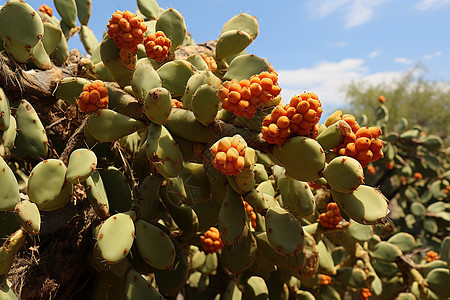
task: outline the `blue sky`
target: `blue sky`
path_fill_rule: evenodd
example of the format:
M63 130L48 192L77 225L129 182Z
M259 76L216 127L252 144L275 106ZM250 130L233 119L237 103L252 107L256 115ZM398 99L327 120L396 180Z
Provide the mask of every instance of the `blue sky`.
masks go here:
M450 0L314 0L296 1L280 0L276 1L194 0L161 0L157 3L164 8L175 8L183 14L188 30L197 43L217 39L224 23L232 17L242 12L250 14L258 18L260 34L247 49L247 52L266 58L280 75L280 83L284 103L289 101L290 97L305 91L315 92L322 100L324 107L334 108L345 104L345 96L341 91L343 86L353 80L363 80L374 83L385 81L393 81L418 63L423 65L428 69L422 76L433 81L450 82L450 40L448 31L450 27ZM135 11L137 6L135 1L103 0L93 0L93 9L89 25L99 40L111 15L116 9ZM84 52L78 36L74 36L69 43L69 48L77 48ZM43 2L53 7L53 1L36 1L28 1L36 10ZM333 113L326 110L324 116Z

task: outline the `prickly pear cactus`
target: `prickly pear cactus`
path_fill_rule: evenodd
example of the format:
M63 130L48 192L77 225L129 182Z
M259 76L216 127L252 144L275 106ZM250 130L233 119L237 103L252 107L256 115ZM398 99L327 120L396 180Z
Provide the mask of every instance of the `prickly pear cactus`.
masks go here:
M284 100L275 65L245 50L259 36L258 18L244 13L230 19L212 41L197 45L187 30L182 13L173 8L165 9L152 0L137 0L137 12L116 10L104 24L107 35L98 38L89 27L91 0L54 1L53 8L44 4L37 10L23 0L9 0L0 9L1 60L3 75L0 87L0 232L8 237L0 247L0 297L32 299L81 297L85 299L358 299L448 299L450 240L448 236L450 179L448 153L444 153L441 137L426 135L421 127L409 127L405 119L393 131L385 126L390 113L382 102L375 113L378 121L369 127L365 119L338 111L321 121L324 100L318 91L303 92ZM87 56L68 48L67 41L78 33ZM35 279L45 264L45 275Z

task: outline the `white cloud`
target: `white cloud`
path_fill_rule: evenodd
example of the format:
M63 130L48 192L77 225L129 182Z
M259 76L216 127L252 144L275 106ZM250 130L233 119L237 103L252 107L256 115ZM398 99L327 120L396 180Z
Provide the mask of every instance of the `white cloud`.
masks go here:
M438 57L442 55L442 52L440 51L436 51L436 52L424 55L423 58L426 59L431 59L435 57Z
M423 0L417 3L416 2L415 8L419 10L425 10L436 9L445 5L450 4L450 0Z
M378 51L371 51L373 52L369 53L369 58L374 58L380 55L380 52Z
M323 18L335 12L340 9L345 11L344 16L343 16L346 28L351 28L356 27L368 22L373 18L374 10L376 7L389 0L312 0L307 3L307 7L312 11L319 17Z
M413 61L407 58L403 57L397 57L393 60L397 63L402 64L409 65L413 63Z
M316 93L322 101L323 107L333 108L346 103L345 95L342 88L353 81L366 81L372 84L378 84L384 82L393 82L402 76L404 72L386 72L370 73L369 68L365 65L366 61L362 59L354 59L350 58L335 62L323 61L314 67L291 70L281 70L277 71L279 75L279 84L282 89L282 98L284 103L289 103L292 96L297 95L305 91ZM325 111L324 115L331 113L330 111Z
M327 0L313 1L315 0L308 2L309 9L313 10L317 13L318 13L319 17L326 17L326 16L340 8L352 0Z

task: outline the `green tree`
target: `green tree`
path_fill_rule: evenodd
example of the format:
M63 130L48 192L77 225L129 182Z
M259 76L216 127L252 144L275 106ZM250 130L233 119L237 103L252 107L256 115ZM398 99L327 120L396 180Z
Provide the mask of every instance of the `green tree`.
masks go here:
M385 104L389 110L389 117L388 128L393 130L396 123L403 117L408 119L410 126L418 125L422 126L426 133L439 135L444 139L448 138L450 131L450 82L434 82L428 81L421 76L417 77L417 71L423 68L417 67L407 72L400 78L393 82L385 82L375 85L363 81L353 82L343 88L350 103L348 109L354 113L356 117L366 114L368 118L368 124L373 124L375 118L374 114L375 108L379 105L378 98L380 95L384 95L386 99Z

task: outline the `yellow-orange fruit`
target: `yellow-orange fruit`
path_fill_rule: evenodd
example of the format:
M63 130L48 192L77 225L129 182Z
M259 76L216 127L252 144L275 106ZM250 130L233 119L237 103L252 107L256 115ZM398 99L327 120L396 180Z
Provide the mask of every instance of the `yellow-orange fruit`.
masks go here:
M107 34L114 42L117 48L128 50L131 54L135 55L137 52L137 45L141 44L144 38L144 34L147 29L147 27L144 22L143 18L140 17L129 11L125 11L123 12L116 10L113 14L109 21L107 25L108 30Z
M51 17L52 15L53 17L53 12L52 8L45 4L43 4L43 5L39 7L39 11L45 12L45 13Z
M338 207L336 203L332 202L330 202L327 206L327 212L319 215L319 219L318 220L321 225L326 228L330 228L330 229L338 227L338 225L343 219L341 215Z
M322 274L320 274L319 280L319 284L322 285L327 285L331 284L332 279L331 278L330 276Z
M205 233L205 234L200 236L200 238L203 250L207 253L215 253L219 250L223 248L224 245L221 239L219 230L218 229L214 227L210 227Z
M429 251L426 253L425 260L427 262L431 262L440 258L439 254L434 251Z
M418 172L417 172L415 173L414 174L414 178L418 180L419 180L423 178L422 174Z
M219 170L225 175L230 175L237 176L244 166L244 160L247 144L243 138L238 135L233 136L235 137L224 137L221 139L210 148L211 153L213 156L212 163L215 168Z
M368 300L371 295L372 297L372 295L369 289L365 288L362 288L359 292L360 299L363 300Z
M108 107L109 98L108 95L108 91L104 85L101 81L98 80L91 83L86 83L83 88L83 92L80 95L77 103L81 112L90 113L98 110L99 109L104 109Z
M255 213L253 208L247 202L243 200L244 207L246 211L248 217L250 221L251 225L255 230L256 228L256 213Z
M385 96L381 95L378 97L378 101L381 103L385 103L386 99Z
M145 38L143 42L146 52L146 56L159 62L164 61L167 57L169 53L169 50L171 46L171 41L165 35L163 31L159 31L154 34L148 34Z
M222 102L222 108L235 114L235 115L247 118L253 118L258 107L268 102L280 94L281 90L277 83L278 78L275 72L264 72L252 76L249 80L245 79L240 81L240 82L234 79L230 81L223 82L217 94L217 95Z
M208 67L211 72L215 72L217 69L217 64L214 58L210 56L205 55L207 54L202 53L201 56L206 63Z
M172 99L172 107L177 108L183 108L183 102L179 101L175 99Z
M318 96L313 93L305 93L307 92L292 97L289 104L285 106L279 105L272 110L271 115L264 118L261 131L264 139L271 144L283 145L291 135L299 136L308 136L314 139L318 136L318 122L323 111ZM268 77L264 77L260 79L262 83ZM269 75L262 73L262 76L269 76Z
M378 138L383 133L379 127L360 127L353 115L346 115L342 119L352 128L352 132L345 136L343 144L333 149L335 153L352 157L358 160L364 168L370 163L383 157L382 147L384 142Z

